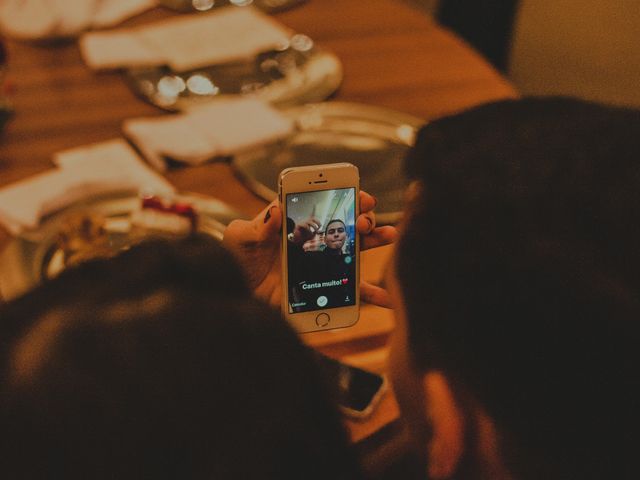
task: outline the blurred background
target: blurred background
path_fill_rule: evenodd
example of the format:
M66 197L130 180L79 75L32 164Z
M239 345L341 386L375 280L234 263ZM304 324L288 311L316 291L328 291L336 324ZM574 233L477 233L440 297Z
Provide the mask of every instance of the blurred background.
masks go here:
M444 25L454 30L507 76L521 93L527 95L569 95L591 100L620 105L640 106L640 3L636 0L597 1L591 0L408 0L431 13Z
M611 104L640 107L640 0L165 0L0 0L0 169L0 301L10 299L79 260L116 252L146 237L200 232L219 239L230 220L257 216L276 195L278 173L286 167L348 161L359 167L362 188L376 196L377 224L398 222L409 180L403 175L404 158L422 124L487 103L529 95L566 95ZM353 328L304 336L303 340L326 355L384 374L393 317L389 310L363 304L360 321ZM357 442L392 424L399 412L391 391L368 420L348 422L351 438ZM381 283L392 249L383 247L362 253L362 278L371 283ZM353 226L353 212L347 208L346 225Z

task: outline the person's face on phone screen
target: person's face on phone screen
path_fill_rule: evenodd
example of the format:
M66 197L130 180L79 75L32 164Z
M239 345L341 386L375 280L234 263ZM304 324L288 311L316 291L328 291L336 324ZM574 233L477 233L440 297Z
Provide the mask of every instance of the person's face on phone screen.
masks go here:
M346 240L346 232L345 225L341 222L336 221L329 224L326 229L325 234L325 243L327 247L336 250L338 250L342 248Z

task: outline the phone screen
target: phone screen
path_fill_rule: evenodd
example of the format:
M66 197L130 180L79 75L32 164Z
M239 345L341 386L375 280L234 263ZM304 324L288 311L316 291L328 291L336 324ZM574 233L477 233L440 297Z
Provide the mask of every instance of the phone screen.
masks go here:
M374 401L383 387L384 379L382 376L353 366L347 365L321 354L317 354L320 366L329 380L337 390L338 396L338 401L341 407L353 413L363 413L367 411Z
M355 250L356 188L341 188L308 192L290 193L286 195L288 293L289 314L356 305L356 266L357 256Z

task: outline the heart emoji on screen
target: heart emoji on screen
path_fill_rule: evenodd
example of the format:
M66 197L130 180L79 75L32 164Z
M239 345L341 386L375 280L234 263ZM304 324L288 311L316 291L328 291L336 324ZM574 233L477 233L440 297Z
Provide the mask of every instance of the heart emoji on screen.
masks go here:
M343 285L348 283L348 279L347 278L343 278L345 279L342 279L342 283Z

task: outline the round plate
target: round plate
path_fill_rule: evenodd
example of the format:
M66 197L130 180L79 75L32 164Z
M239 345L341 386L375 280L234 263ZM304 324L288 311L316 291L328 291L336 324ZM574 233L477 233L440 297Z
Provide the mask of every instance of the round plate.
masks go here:
M194 106L209 102L226 95L253 95L266 101L282 107L324 100L338 88L343 78L342 65L338 58L333 54L314 47L313 41L305 35L297 34L291 37L289 45L280 50L263 52L250 61L215 65L185 72L174 72L169 67L163 66L129 69L126 74L127 83L137 95L155 106L171 111L184 111Z
M12 240L0 256L0 299L9 300L32 288L46 278L51 277L65 268L64 253L59 243L60 235L78 218L100 218L105 232L98 250L114 253L144 239L158 234L132 226L131 214L140 208L141 200L138 196L121 194L100 197L71 206L46 218L38 229L24 233ZM194 194L179 194L172 197L171 201L190 204L198 215L198 231L221 240L226 225L232 220L243 217L221 201Z
M159 4L174 10L183 12L204 11L208 11L215 7L218 7L233 4L240 6L246 6L252 4L258 8L268 13L272 13L289 9L307 1L305 0L159 0Z
M394 223L400 218L403 206L403 194L409 184L403 173L404 156L412 144L417 130L425 122L419 118L392 110L373 106L338 102L328 102L289 109L284 112L296 121L296 131L288 138L233 157L232 165L234 170L253 191L267 201L272 201L277 195L279 173L285 168L318 164L347 162L359 167L361 189L375 195L378 201L376 209L377 222L384 224Z

